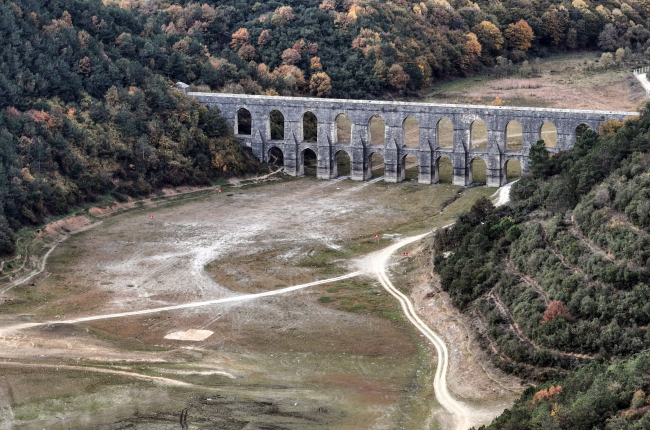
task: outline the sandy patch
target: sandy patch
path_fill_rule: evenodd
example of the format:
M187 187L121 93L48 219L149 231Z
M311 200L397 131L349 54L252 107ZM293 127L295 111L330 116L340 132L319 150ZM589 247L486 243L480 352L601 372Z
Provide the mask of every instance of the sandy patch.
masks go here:
M191 329L187 331L182 331L174 332L170 333L163 338L173 340L194 341L202 341L206 339L211 336L214 332L207 330L201 330Z

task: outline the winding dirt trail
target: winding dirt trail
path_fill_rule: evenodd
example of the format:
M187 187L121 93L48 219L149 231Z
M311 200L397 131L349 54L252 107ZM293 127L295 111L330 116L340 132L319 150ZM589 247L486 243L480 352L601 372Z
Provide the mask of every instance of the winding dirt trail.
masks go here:
M438 361L433 384L436 398L441 405L455 417L455 430L466 430L471 424L470 419L472 412L467 406L452 397L447 387L447 375L449 364L449 353L444 340L425 323L418 315L411 301L393 285L385 272L386 265L393 254L400 248L421 239L431 233L427 233L405 239L394 244L375 254L371 260L373 270L384 288L398 300L406 317L435 347L438 355Z

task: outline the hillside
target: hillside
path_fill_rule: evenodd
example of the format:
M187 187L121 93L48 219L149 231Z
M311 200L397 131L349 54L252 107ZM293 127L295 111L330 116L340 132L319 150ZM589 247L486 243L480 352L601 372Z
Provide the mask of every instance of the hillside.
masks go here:
M642 365L647 359L647 352L625 365L609 368L604 363L647 351L650 341L649 269L650 265L650 197L648 193L650 172L650 117L645 111L640 118L628 120L624 124L610 123L601 130L601 136L591 131L583 133L573 150L549 157L541 142L531 150L531 175L521 179L512 189L510 206L496 209L486 200L480 201L452 227L438 234L435 243L435 264L443 289L449 292L455 305L471 317L485 349L491 353L495 364L507 371L539 381L564 377L590 362L589 367L566 380L569 387L552 404L547 397L533 404L529 401L537 389L526 392L522 402L494 428L528 428L540 414L562 428L591 428L601 426L621 409L627 408L636 390L649 391L648 381L628 366ZM600 373L614 371L631 380L627 386L621 378L617 402L611 403L602 392L592 392L588 398L576 399L593 384L616 378ZM589 410L590 418L578 416L572 401ZM593 402L604 402L607 408L597 409ZM595 372L593 380L585 380L582 375ZM506 421L518 422L520 426L508 427ZM638 419L646 413L629 412Z
M646 27L647 3L614 1L592 4L578 0L550 5L541 2L387 1L289 1L285 2L225 1L203 3L123 0L119 1L61 0L49 2L0 0L0 170L0 254L13 253L14 232L98 199L145 195L164 186L207 184L221 176L255 170L256 161L241 149L221 118L169 87L174 81L184 81L201 90L259 94L287 94L360 98L412 94L439 80L477 73L493 66L500 70L530 58L558 51L599 47L617 54L609 62L622 64L635 53L645 52L650 34Z

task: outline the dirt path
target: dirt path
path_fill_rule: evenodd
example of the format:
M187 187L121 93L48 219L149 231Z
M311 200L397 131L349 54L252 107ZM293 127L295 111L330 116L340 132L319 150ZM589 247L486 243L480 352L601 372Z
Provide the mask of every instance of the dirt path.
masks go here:
M507 204L510 200L510 192L511 188L518 180L509 183L499 188L492 196L497 198L493 202L494 206L498 207Z
M447 386L447 373L449 365L449 352L442 338L420 319L411 301L393 285L385 272L386 265L392 254L400 248L421 239L430 233L426 233L403 240L377 253L368 261L383 287L398 300L405 315L410 322L433 344L436 349L438 357L436 372L433 385L436 399L443 407L453 415L456 423L454 428L458 430L465 430L471 426L470 418L472 413L468 407L451 396Z

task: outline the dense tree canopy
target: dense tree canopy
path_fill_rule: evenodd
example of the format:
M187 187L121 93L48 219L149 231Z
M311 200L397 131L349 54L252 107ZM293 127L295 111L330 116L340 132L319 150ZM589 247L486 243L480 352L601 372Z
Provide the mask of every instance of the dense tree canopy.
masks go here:
M498 419L490 428L608 429L647 428L649 408L645 402L649 382L630 366L647 365L650 341L650 197L650 116L646 110L640 118L627 120L624 124L604 122L600 135L590 130L583 131L573 149L549 156L542 140L531 148L530 173L512 187L510 205L497 209L485 198L475 204L470 211L461 215L454 226L437 234L435 264L443 286L458 307L472 316L487 351L498 350L493 356L495 364L505 370L540 380L554 379L550 386L528 390L514 409ZM639 357L611 368L598 364L629 357L644 352ZM587 363L593 364L564 380L558 379L582 367ZM590 376L581 386L580 379L595 371L601 373ZM618 380L621 386L601 388Z

